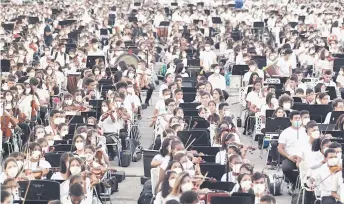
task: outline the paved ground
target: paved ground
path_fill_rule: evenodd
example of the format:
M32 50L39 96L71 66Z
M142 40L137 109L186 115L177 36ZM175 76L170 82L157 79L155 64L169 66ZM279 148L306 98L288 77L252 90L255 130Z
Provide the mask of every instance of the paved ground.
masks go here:
M141 159L139 162L133 163L128 167L126 168L117 167L118 170L122 170L126 172L126 174L130 176L126 178L123 182L119 184L119 192L113 194L112 199L111 198L113 204L136 204L140 193L142 189L142 185L140 183L140 177L143 176L143 162ZM153 105L147 108L149 109L144 110L144 115L143 119L140 123L141 141L143 148L148 148L152 143L152 128L149 127L150 119L146 119L153 114ZM248 158L255 167L255 171L261 171L263 170L266 157L266 151L264 150L261 157L261 150L255 150L252 154L248 155ZM276 197L278 204L286 204L290 203L291 197L285 192L287 188L283 187L284 191L282 196ZM240 105L236 104L231 107L232 113L235 117L239 116L240 110ZM241 141L245 144L251 144L251 138L246 136L242 136ZM239 101L238 96L233 96L229 99L231 103L235 103ZM158 99L158 93L154 91L153 98L153 104L155 104ZM277 172L272 172L266 171L272 174ZM235 93L232 94L235 95ZM281 172L278 173L281 174Z

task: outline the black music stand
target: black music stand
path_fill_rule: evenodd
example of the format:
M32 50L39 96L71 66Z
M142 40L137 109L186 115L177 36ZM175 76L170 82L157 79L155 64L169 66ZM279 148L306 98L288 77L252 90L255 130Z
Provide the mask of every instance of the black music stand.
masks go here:
M266 118L266 133L279 133L283 131L285 129L291 126L291 123L289 118L284 117L282 118Z
M0 63L0 68L1 72L10 72L10 60L4 59L2 59Z
M191 145L190 150L195 150L200 153L202 153L206 155L214 155L214 156L220 151L220 147L216 147L204 146L195 146Z
M293 97L294 103L302 103L302 99L299 97Z
M204 174L208 173L207 176L213 178L214 178L218 181L221 181L222 176L226 173L226 169L225 165L216 164L212 164L204 163L199 165L201 166L200 167L202 175L206 175Z
M274 115L272 114L276 111L273 109L267 109L266 112L265 116L267 117L265 118L270 118ZM290 111L286 110L285 112L286 112L288 118Z
M185 122L188 124L188 128L193 129L208 129L210 125L210 123L208 121L201 117L197 116L192 117L192 116L188 118L183 117L185 118Z
M213 155L202 155L204 156L200 156L204 162L209 163L215 163L216 159L215 157L217 156Z
M214 182L208 181L204 181L201 185L200 187L203 188L205 188L213 190L219 190L224 191L231 192L235 185L235 183L231 182L224 182L220 181Z
M193 110L195 109L187 109L185 110L184 111L184 117L197 117L198 115L198 110L197 109Z
M77 124L84 123L84 120L82 116L80 115L76 115L72 116L68 116L68 119L70 119L69 124Z
M191 109L195 110L197 107L201 105L201 103L182 103L178 105L180 106L179 107L183 109L183 110L187 109Z
M49 162L51 165L51 167L60 167L60 160L62 153L55 152L51 152L49 153L45 153L44 156L45 160Z
M236 203L245 204L253 204L256 202L252 202L252 198L249 196L232 196L228 197L218 196L212 196L210 200L211 203L222 204Z
M93 106L93 108L101 108L102 106L102 104L103 100L101 99L99 100L89 100L89 105Z
M189 131L179 131L177 134L177 135L183 143L186 146L190 145L190 144L193 140L195 141L191 144L193 145L196 146L210 146L210 142L209 131L207 130L191 130Z
M325 119L327 114L332 111L332 107L330 105L314 104L309 106L310 118L312 120L314 120L319 123L323 123Z
M247 197L251 198L252 203L255 203L255 195L251 193L236 192L235 192L231 195L234 197Z
M55 145L51 147L54 147L54 152L69 152L73 150L71 149L73 149L71 144L65 144L61 145Z
M102 61L105 62L105 56L87 56L87 60L86 65L87 68L93 68L93 67L96 63L96 59L102 58L100 59L104 60Z
M327 86L326 88L326 92L327 90L329 97L330 95L330 100L333 100L337 98L337 95L335 87L331 86Z
M294 103L292 107L292 110L302 111L303 110L308 110L309 112L310 106L309 108L310 105L309 104L299 103Z
M344 111L332 111L330 118L330 120L329 124L336 124L337 121L339 117L343 114L344 114Z
M232 71L232 75L236 75L243 76L247 71L248 73L249 69L248 65L233 65Z
M190 67L200 67L200 60L198 59L187 59L187 66Z
M60 200L60 185L58 182L46 180L33 180L29 181L18 181L20 188L21 197L26 198L26 200L30 201L45 201L47 202L51 200ZM29 189L26 196L26 189L29 188Z

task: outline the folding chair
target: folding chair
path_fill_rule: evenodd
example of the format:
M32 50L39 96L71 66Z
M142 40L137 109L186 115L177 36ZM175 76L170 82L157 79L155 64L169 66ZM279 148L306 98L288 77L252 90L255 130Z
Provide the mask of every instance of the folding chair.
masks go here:
M152 168L150 171L151 175L151 179L152 189L153 195L156 195L155 190L159 180L159 170L161 169L157 168Z

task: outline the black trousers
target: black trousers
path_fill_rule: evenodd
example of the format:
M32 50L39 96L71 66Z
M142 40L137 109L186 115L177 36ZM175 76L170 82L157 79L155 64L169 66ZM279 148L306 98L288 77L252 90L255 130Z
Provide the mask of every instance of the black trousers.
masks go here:
M147 95L145 100L145 104L149 104L149 102L152 96L153 92L155 88L153 84L149 84L149 86L148 84L149 88L145 87L141 89L143 90L147 90ZM141 100L141 97L140 98Z
M106 136L111 134L112 133L104 133L105 138L106 137L106 141L109 157L114 158L116 156L120 156L118 155L117 155L117 151L115 151L114 146L115 140L112 136ZM121 141L122 150L126 150L127 148L126 139L128 134L127 133L125 129L121 129L119 134L119 138Z
M334 197L330 196L326 196L322 197L322 204L337 204L336 199L335 201Z
M270 142L271 148L269 152L269 156L271 157L272 161L277 161L278 159L278 154L279 154L277 149L278 143L278 142L279 141L273 140Z
M284 158L284 160L282 162L282 170L286 178L293 184L293 188L295 188L297 180L299 173L298 171L293 171L297 169L296 165L297 164L288 159Z

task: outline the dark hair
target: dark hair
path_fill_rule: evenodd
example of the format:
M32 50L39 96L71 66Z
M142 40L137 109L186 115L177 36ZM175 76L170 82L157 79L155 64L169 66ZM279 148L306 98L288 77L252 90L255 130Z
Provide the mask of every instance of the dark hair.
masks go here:
M336 151L332 148L330 148L326 150L324 154L324 157L327 158L328 154L332 153L336 153Z
M335 99L332 101L332 103L333 108L336 108L337 107L339 103L343 103L343 100L339 98Z
M307 88L306 91L306 95L313 93L314 93L314 90L309 88Z
M168 146L170 146L171 139L169 138L165 138L162 143L161 146L160 152L161 156L165 157L165 156L169 154Z
M265 178L264 174L263 174L259 172L255 172L251 177L252 181L256 181L260 179Z
M280 109L281 110L285 112L283 108L281 107L279 107L277 108L276 109L273 113L272 116L272 118L276 118L277 117L277 113Z
M11 196L11 194L7 191L2 190L1 193L1 202L3 203L6 199L7 198Z
M333 149L337 148L341 148L341 144L340 144L337 142L332 142L330 146L329 147L329 148L333 148Z
M193 204L193 203L198 201L199 200L198 198L198 194L196 192L192 191L186 191L182 193L180 197L180 202L183 204Z
M289 117L291 121L294 117L294 116L298 115L302 116L301 115L299 111L293 111L289 113Z
M228 106L230 105L226 102L222 103L220 103L219 106L219 110L223 110L224 106Z
M72 184L69 188L69 192L70 196L75 196L79 197L83 195L84 194L83 189L83 188L79 183L76 183Z
M259 77L258 73L254 72L252 73L251 73L248 84L251 85L253 84L253 77L255 76Z
M60 172L64 174L66 173L68 169L67 170L66 162L68 162L70 158L74 157L74 155L70 152L66 152L62 154L60 158Z
M165 100L165 105L168 106L168 104L173 103L171 102L175 102L175 100L171 98L169 98Z
M322 139L318 138L318 139L313 140L312 145L312 151L317 152L315 151L320 151L322 146L332 141L329 139Z
M314 92L316 93L320 93L321 91L321 87L325 84L321 83L318 83L314 88Z
M166 204L181 204L179 201L175 200L170 200L166 201Z
M222 138L222 142L221 140L222 145L222 149L227 149L228 148L226 144L226 142L233 138L234 136L235 138L234 134L225 134ZM220 134L222 132L221 130Z
M303 115L307 115L308 114L309 116L310 112L307 110L301 110L300 112L301 118Z
M182 170L184 170L182 165L179 161L173 160L169 162L166 168L166 172L167 170L171 170L172 165L175 163L179 163L181 167Z
M75 183L73 182L77 179L82 178L81 175L72 175L72 177L71 175L69 179L70 185L73 184Z
M276 204L276 200L272 195L266 194L268 195L265 195L260 198L260 202L262 203L263 202L267 202L271 204Z
M312 120L308 122L306 126L306 131L311 128L315 128L313 127L318 126L316 122L317 121Z
M266 99L266 104L270 104L271 103L271 99L272 99L274 95L275 97L275 93L269 92L268 94L267 92Z
M169 179L172 174L172 173L176 173L173 171L166 171L166 173L161 184L161 194L163 198L165 198L170 194L171 190L171 188L169 184Z

